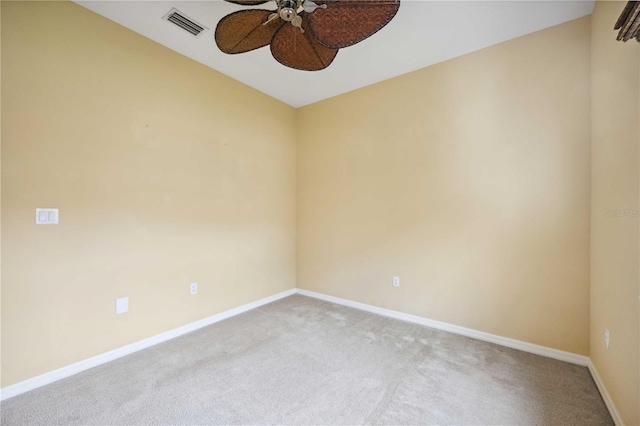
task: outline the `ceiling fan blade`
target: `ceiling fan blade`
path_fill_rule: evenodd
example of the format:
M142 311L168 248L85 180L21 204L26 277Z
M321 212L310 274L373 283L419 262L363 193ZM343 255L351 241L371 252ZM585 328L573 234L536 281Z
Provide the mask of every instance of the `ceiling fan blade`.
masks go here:
M283 25L276 33L271 43L271 52L275 59L282 64L288 67L301 70L312 71L322 70L330 65L337 54L338 50L329 48L318 43L308 31L301 32L300 28L297 28L292 25ZM308 26L307 18L305 14L302 21L302 28L306 29Z
M309 14L309 29L318 42L330 48L338 49L350 46L366 39L384 27L396 14L400 6L400 0L313 0L320 5L327 5L324 9L318 8Z
M268 45L271 41L274 35L285 22L280 19L274 19L265 24L274 11L255 10L244 10L232 13L226 16L219 21L215 31L215 39L216 43L222 52L229 54L235 54L247 52Z
M272 0L225 0L225 1L236 4L246 6L250 6L263 4L268 2Z

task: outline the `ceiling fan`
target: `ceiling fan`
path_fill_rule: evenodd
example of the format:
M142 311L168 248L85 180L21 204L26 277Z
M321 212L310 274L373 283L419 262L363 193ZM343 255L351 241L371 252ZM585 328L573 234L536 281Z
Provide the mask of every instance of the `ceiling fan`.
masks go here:
M396 14L400 5L400 0L274 0L278 6L276 10L253 9L243 10L229 14L220 20L215 31L215 41L222 52L229 54L243 53L269 45L273 56L280 63L288 67L300 70L313 71L322 70L331 64L339 49L353 45L369 37L384 27ZM267 3L272 0L227 0L226 1L245 6L253 6Z

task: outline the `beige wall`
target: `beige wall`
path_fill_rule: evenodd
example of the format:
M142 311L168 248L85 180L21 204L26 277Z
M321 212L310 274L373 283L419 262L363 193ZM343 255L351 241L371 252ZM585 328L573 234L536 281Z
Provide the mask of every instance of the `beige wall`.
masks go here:
M1 367L2 363L2 359L1 326L2 322L1 307L2 293L1 289L2 253L2 242L1 244L2 228L1 224L2 222L1 207L2 203L1 188L1 166L2 162L1 160L2 156L1 154L2 140L1 129L0 131L0 387L2 382L2 371ZM1 75L2 65L2 53L1 55L2 47L1 38L2 30L2 8L0 2L0 130L2 127L2 115L1 88L2 84L1 83L2 79Z
M590 92L590 21L587 17L526 36L300 109L298 113L298 225L297 286L303 288L584 355L588 353L589 290ZM391 286L393 275L401 277L400 289Z
M606 209L639 209L640 105L634 95L613 99L616 94L640 93L640 55L637 43L615 43L611 25L623 4L597 4L593 17L580 19L294 111L287 106L73 4L2 2L2 214L2 387L295 286L300 287L581 354L590 355L628 425L639 423L640 347L638 217L606 218ZM57 226L35 226L35 207L60 207L61 223ZM115 317L114 298L130 296L131 312ZM603 349L604 326L611 330L612 349ZM199 281L199 295L190 297L187 285ZM401 277L401 288L391 287L391 276ZM298 228L296 252L296 177Z
M627 426L640 424L640 370L639 285L640 281L639 246L639 217L632 215L610 217L605 214L607 210L631 210L637 212L640 207L639 191L640 95L640 44L634 41L623 43L615 41L617 32L611 29L624 6L625 2L597 2L592 18L592 174L591 257L591 333L590 356ZM606 349L604 341L605 328L610 329L611 349Z
M294 109L161 46L72 3L30 3L2 2L2 321L2 387L240 305L295 287L295 113ZM34 217L36 207L59 207L59 226L35 226ZM130 296L130 312L116 317L113 302L119 296ZM198 295L189 296L189 282L200 283Z

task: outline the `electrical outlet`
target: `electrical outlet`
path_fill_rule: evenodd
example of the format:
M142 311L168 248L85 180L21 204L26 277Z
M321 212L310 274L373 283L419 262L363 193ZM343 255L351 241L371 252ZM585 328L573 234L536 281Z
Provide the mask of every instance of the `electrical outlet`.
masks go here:
M198 283L196 282L190 284L190 294L193 295L197 294L198 288Z
M606 327L605 329L605 344L607 349L611 348L610 347L610 333L608 329Z
M393 287L399 287L400 285L400 278L398 277L393 277L393 279L392 283Z
M117 298L116 301L116 314L122 314L128 312L129 308L129 301L128 297L123 297L121 298Z

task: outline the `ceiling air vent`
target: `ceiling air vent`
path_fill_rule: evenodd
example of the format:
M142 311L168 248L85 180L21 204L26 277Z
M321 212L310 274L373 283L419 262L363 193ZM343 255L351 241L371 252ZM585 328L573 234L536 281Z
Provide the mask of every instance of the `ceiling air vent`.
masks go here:
M207 28L191 19L181 12L174 8L173 8L162 18L172 23L193 35L197 37Z

